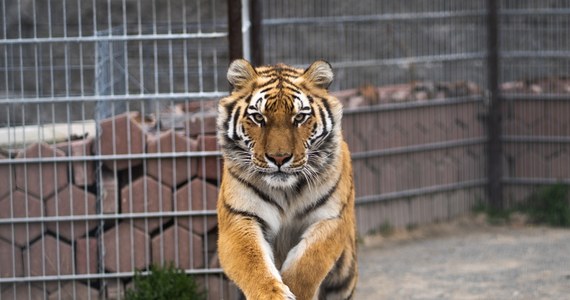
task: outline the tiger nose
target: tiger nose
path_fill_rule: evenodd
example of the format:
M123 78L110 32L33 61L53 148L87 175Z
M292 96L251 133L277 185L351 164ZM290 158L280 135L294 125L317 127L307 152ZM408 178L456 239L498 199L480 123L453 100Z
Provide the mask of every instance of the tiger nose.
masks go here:
M271 161L277 165L279 167L286 163L288 161L292 158L292 155L289 153L277 153L275 154L266 154L267 159Z

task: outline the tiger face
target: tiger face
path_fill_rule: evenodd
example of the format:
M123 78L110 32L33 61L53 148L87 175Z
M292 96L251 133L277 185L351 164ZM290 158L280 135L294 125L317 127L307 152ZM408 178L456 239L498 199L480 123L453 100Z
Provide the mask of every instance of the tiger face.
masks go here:
M285 65L270 66L254 68L246 60L236 60L229 66L228 79L234 88L231 95L220 101L218 123L218 138L223 150L225 160L229 167L249 179L259 178L273 188L294 188L302 182L308 182L321 171L337 156L342 108L340 102L328 94L327 89L333 78L332 70L328 62L318 61L305 70L293 68Z

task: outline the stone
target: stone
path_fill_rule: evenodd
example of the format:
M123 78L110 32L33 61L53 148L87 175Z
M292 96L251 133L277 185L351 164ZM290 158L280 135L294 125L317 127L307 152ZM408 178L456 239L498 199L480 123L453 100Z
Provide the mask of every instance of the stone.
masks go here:
M99 299L99 293L96 289L89 287L83 283L75 282L67 282L62 284L61 288L50 294L48 298L50 300L64 300L87 299L92 299L94 300Z
M206 134L212 135L216 133L217 123L217 114L214 112L201 112L195 114L188 119L185 124L186 135L191 137L195 137Z
M104 268L110 272L130 272L142 269L149 265L150 249L149 250L150 239L149 235L137 228L129 224L129 222L124 222L112 228L104 233L103 238L105 252L104 261Z
M175 211L186 211L215 210L218 196L218 190L216 186L199 179L195 179L175 192L174 200L175 202ZM183 217L178 217L178 223L185 228L191 230L195 233L201 235L213 229L217 224L217 217L215 216L205 216Z
M41 199L44 199L54 194L58 190L64 187L68 184L67 164L63 163L46 162L44 163L28 163L16 165L16 184L18 188ZM36 143L19 152L16 158L20 159L31 158L48 158L65 157L65 154L61 151L53 148L44 143Z
M144 153L146 137L142 125L136 120L141 119L139 112L128 112L104 120L100 122L101 133L98 139L98 142L94 144L95 153L99 150L101 155L112 155L139 154ZM122 160L104 159L103 163L109 170L123 170L134 167L142 163L142 159L126 159Z
M121 213L128 213L161 212L172 211L172 193L170 189L149 176L143 176L123 188L121 192ZM148 223L148 233L155 230L160 226L170 220L170 218L160 218L156 217L147 219L141 218L136 218L133 222L135 226L145 231Z
M40 300L45 299L46 293L41 289L35 286L28 283L22 283L14 285L10 284L0 286L1 290L0 299L7 299L11 300L15 299Z
M183 227L181 226L173 225L152 239L152 261L154 265L165 266L172 262L177 267L183 269L195 269L204 266L204 252L202 239L197 235L192 233Z
M21 249L5 241L0 239L0 277L19 277L23 275L22 253Z
M69 275L73 273L72 266L73 262L72 249L70 245L51 236L45 235L44 237L36 241L27 249L25 249L23 254L24 260L24 273L29 276Z
M191 178L196 175L197 169L197 164L195 159L185 158L169 158L147 159L147 174L158 180L169 187L175 187L180 184L187 181ZM196 142L172 130L170 130L161 134L157 137L148 141L147 150L148 153L161 153L184 152L196 151Z
M47 216L79 216L92 215L96 214L96 197L86 190L70 185L65 188L48 199L45 204ZM84 235L96 227L99 222L95 220L89 221L70 221L48 222L47 229L60 236L69 240L73 240Z
M102 206L102 213L107 214L114 214L119 212L119 184L118 177L116 172L103 170L102 173L101 196Z
M221 157L213 156L206 156L208 157L199 158L198 163L197 170L199 178L206 179L214 181L221 181L223 166L223 162ZM215 135L200 135L197 139L198 142L197 147L197 151L217 151L219 150L217 142L217 139Z
M72 180L75 185L82 186L90 186L94 184L96 180L94 161L86 160L82 161L74 161L72 164ZM69 142L59 144L58 148L69 156L81 157L85 156L89 156L93 154L92 151L94 138L88 138L80 140L76 140Z
M3 199L2 198L10 193L10 191L14 190L16 185L15 179L14 177L13 166L9 164L0 164L0 177L4 183L0 184L0 199ZM5 160L9 159L4 156L5 155L0 154L0 160Z
M76 260L76 274L94 274L98 273L97 265L98 259L98 247L96 238L82 238L75 241L76 252L75 250Z
M29 194L27 195L23 192L18 190L12 193L12 199L9 195L0 200L0 219L39 217L43 216L41 200ZM41 224L37 222L31 222L27 224L25 223L4 224L0 225L0 237L10 242L12 241L12 233L14 243L20 247L26 247L30 241L32 241L42 234Z

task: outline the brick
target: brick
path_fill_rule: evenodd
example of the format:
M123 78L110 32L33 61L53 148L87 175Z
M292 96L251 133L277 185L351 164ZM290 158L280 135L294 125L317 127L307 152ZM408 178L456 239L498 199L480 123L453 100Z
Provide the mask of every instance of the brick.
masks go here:
M116 173L112 171L107 171L103 170L102 173L101 196L102 204L102 212L105 214L114 214L119 212L119 186L118 177Z
M96 197L87 191L72 185L70 185L65 188L48 199L45 204L47 216L80 216L96 214ZM91 221L82 221L68 222L64 221L47 223L47 229L69 240L82 236L93 229L97 226L97 220Z
M4 183L0 184L0 199L9 194L10 192L11 191L15 189L15 184L16 186L14 175L13 168L11 165L7 164L1 164L0 167L0 179L1 177L3 182ZM7 159L6 157L1 154L0 155L0 160L4 160Z
M202 240L199 236L190 232L181 226L173 225L162 233L152 239L152 263L161 266L168 265L168 262L173 262L175 266L184 269L194 269L204 266L204 252Z
M148 176L143 176L123 188L121 192L121 212L126 213L161 212L168 211L172 211L172 193L170 189L152 178ZM146 230L146 222L148 222L148 232L152 232L160 226L170 220L170 218L150 218L146 220L138 218L133 221L134 225L141 229Z
M36 241L27 249L23 252L24 262L24 271L26 275L31 276L60 275L73 274L72 265L73 261L72 250L70 245L51 236L46 236Z
M210 157L199 158L197 167L198 177L204 179L213 180L211 181L221 180L223 165L221 157L210 156ZM200 135L197 139L197 151L218 151L217 139L215 135Z
M10 243L0 239L0 277L19 277L23 275L22 252L20 248L16 247Z
M0 286L1 288L1 299L8 299L10 300L15 299L40 300L45 299L46 293L41 289L30 284L24 283L20 284L16 284L15 286L11 284L5 285Z
M41 201L37 198L31 195L27 195L23 192L18 190L13 193L11 199L8 195L2 200L0 200L0 219L14 218L41 217L43 214ZM27 226L26 223L15 223L13 224L6 224L0 225L0 237L10 242L12 241L12 230L14 234L14 243L20 247L26 247L29 241L32 241L41 235L42 231L40 223L29 223Z
M61 286L61 288L50 294L48 298L50 300L64 300L87 299L99 299L99 292L95 289L87 286L87 285L77 282L67 282Z
M93 274L97 273L98 250L97 239L93 238L83 238L76 240L75 245L76 249L75 253L76 257L76 274Z
M187 181L191 178L196 175L197 169L197 164L195 160L188 158L164 158L160 159L151 159L147 160L147 174L160 181L164 184L170 187L174 187L182 183ZM147 153L159 153L182 152L195 151L197 146L195 141L176 133L172 130L160 134L156 139L149 139L147 149Z
M198 113L194 115L187 120L185 125L186 135L192 137L196 137L200 135L208 134L212 135L216 133L217 119L217 114L214 112L205 112L203 113Z
M100 122L101 133L97 142L94 146L96 153L99 146L100 148L100 154L104 155L127 154L139 154L144 152L146 137L143 129L140 123L136 121L141 115L137 112L128 112L104 120ZM131 160L103 160L103 164L111 170L122 170L142 164L142 159L133 159Z
M130 272L136 269L142 269L149 265L149 259L150 251L149 246L150 240L149 236L142 231L135 227L130 225L129 222L124 222L104 233L104 247L105 251L104 262L104 268L111 272Z
M181 189L177 190L174 197L175 201L175 211L202 210L215 210L218 196L218 190L216 186L199 179L194 179L188 184L184 185ZM213 229L217 224L217 220L216 216L193 217L189 218L183 217L178 218L178 223L185 228L191 230L200 235Z
M48 162L44 163L38 163L16 164L16 183L17 187L35 196L43 199L49 197L56 191L64 187L68 184L67 169L66 163L59 163ZM15 158L37 158L41 157L45 158L64 157L65 155L62 151L52 148L44 143L37 143L31 145L19 153Z

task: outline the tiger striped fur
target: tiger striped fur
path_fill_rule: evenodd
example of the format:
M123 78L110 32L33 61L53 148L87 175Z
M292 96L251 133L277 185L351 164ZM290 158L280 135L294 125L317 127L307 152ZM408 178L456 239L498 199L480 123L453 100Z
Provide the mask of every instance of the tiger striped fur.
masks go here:
M357 267L355 238L354 189L350 154L341 132L342 104L326 90L334 77L328 62L317 61L305 70L293 68L282 64L255 68L246 60L236 60L230 64L227 77L233 88L231 94L220 101L217 124L218 138L224 156L224 172L217 206L219 227L218 251L221 264L228 277L236 283L248 299L296 299L300 300L323 299L352 299L357 281Z

